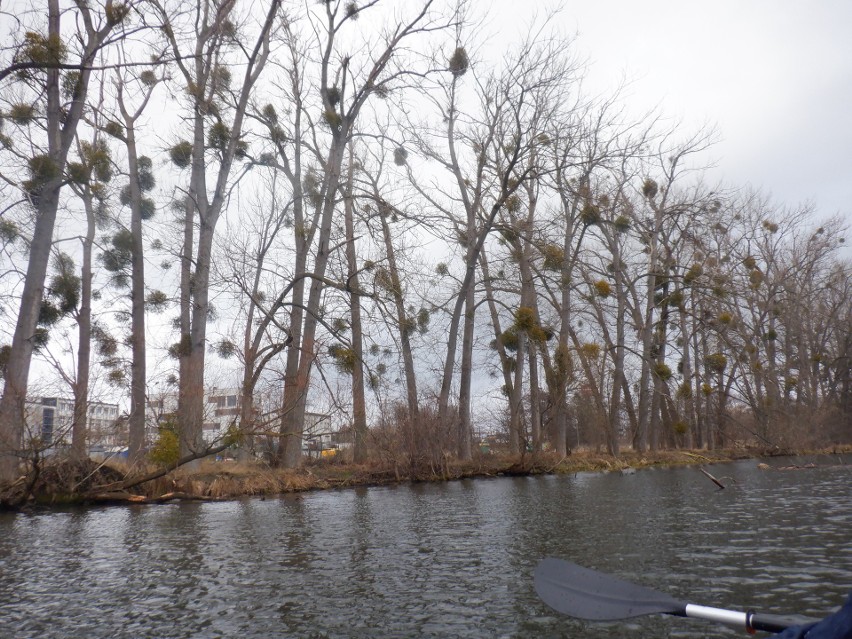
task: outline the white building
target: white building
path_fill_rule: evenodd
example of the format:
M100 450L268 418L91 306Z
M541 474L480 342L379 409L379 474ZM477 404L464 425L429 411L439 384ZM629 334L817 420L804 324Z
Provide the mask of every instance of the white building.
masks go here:
M40 438L42 447L60 448L71 445L71 433L74 411L74 400L60 397L43 397L38 400L27 402L27 420L30 438ZM127 447L127 423L119 419L119 408L117 404L91 401L88 403L87 420L87 440L89 448L101 449L106 448Z

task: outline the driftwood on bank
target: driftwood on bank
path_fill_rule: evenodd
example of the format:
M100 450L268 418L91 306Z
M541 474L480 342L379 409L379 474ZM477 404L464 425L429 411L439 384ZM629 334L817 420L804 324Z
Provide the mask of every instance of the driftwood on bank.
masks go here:
M195 495L179 491L169 492L159 496L153 497L149 497L133 494L126 491L112 491L91 495L85 500L91 503L110 504L163 504L174 501L218 501L217 498Z

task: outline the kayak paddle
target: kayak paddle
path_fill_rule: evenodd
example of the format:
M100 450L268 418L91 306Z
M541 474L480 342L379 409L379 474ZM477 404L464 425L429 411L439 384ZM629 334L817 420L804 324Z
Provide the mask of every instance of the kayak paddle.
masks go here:
M617 620L652 614L664 614L708 620L744 629L751 633L757 631L780 632L788 627L814 622L818 620L797 616L783 616L750 612L742 612L709 607L678 601L669 595L613 577L609 575L556 558L544 558L535 569L534 581L536 592L545 603L559 612L579 619L600 621Z

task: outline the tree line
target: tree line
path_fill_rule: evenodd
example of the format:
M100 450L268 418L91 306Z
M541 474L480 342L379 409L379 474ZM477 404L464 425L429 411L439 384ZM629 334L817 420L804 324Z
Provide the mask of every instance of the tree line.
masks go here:
M511 453L548 448L567 455L580 435L618 455L619 448L714 447L741 441L786 445L847 440L852 404L852 272L843 251L845 229L840 218L819 220L811 206L783 207L755 190L704 183L700 169L715 133L671 127L656 113L635 117L619 97L586 96L574 44L559 32L555 15L535 23L520 41L501 42L498 56L467 4L424 0L399 7L372 0L246 3L230 0L47 1L47 9L19 2L3 10L15 41L2 49L0 107L0 286L2 397L0 404L0 479L13 479L33 446L25 419L33 354L52 358L75 400L70 454L86 457L86 418L94 366L128 399L129 456L137 462L146 452L146 407L155 378L173 384L179 397L174 423L184 461L211 452L202 435L207 383L220 357L239 362L240 412L220 448L261 438L273 442L270 459L285 468L299 465L308 400L321 393L348 415L356 463L387 452L421 464L473 457L477 382L489 376L500 389L496 420ZM276 388L275 410L259 410L261 391Z

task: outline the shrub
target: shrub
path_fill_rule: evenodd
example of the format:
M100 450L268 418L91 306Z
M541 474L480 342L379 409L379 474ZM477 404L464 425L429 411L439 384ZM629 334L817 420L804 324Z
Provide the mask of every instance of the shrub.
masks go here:
M679 420L673 424L672 427L675 433L679 435L683 435L688 431L689 425L683 420Z
M179 438L177 434L172 428L166 427L162 427L155 442L148 455L150 460L154 463L161 466L169 466L177 464L180 456L180 451Z

